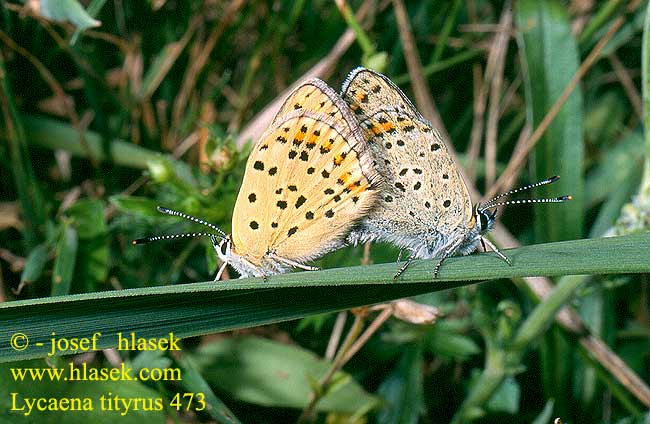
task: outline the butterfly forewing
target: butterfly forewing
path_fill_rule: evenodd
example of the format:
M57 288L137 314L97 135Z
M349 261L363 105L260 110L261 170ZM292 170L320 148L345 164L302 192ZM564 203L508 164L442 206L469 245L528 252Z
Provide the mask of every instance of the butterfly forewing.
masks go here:
M374 201L373 173L359 127L338 95L317 79L299 87L287 100L270 128L255 146L248 160L246 172L233 214L233 242L235 250L255 264L269 253L296 262L301 262L316 258L329 251L342 245L345 235L370 207Z
M313 79L305 82L292 92L287 98L276 115L274 122L284 119L292 112L301 110L322 113L331 117L336 122L340 122L345 119L344 115L347 111L347 106L342 106L340 96L322 81L318 79Z

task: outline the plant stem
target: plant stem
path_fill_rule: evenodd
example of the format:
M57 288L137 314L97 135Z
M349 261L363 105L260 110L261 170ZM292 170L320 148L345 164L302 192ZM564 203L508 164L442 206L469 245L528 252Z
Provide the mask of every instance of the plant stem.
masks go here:
M353 30L356 36L357 41L365 56L370 56L374 54L376 50L374 45L357 20L354 14L345 0L336 0L335 2L337 7L347 24L349 28Z
M586 27L584 28L579 37L579 43L583 44L588 41L591 36L603 26L616 10L617 8L622 2L621 0L610 0L605 4L604 4L590 20Z
M302 423L313 422L315 409L317 403L327 392L329 384L334 375L342 366L345 355L361 332L366 316L366 312L355 314L355 319L349 331L332 364L325 375L319 380L317 389L313 390L308 403L298 419L298 423Z
M487 402L503 381L506 375L505 353L502 349L494 350L488 349L485 368L478 379L473 385L469 393L452 419L451 423L456 424L469 421L479 415L481 407Z
M562 277L559 282L548 297L541 303L537 305L533 311L521 325L513 341L513 348L517 350L525 349L529 345L543 333L554 320L556 314L564 305L568 303L578 289L584 284L585 279L582 275Z

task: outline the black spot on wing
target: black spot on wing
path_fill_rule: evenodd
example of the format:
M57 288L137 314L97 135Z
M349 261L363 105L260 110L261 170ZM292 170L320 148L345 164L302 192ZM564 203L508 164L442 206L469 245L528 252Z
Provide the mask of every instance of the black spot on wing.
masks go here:
M295 204L295 207L296 209L303 205L306 201L307 200L304 196L300 195Z

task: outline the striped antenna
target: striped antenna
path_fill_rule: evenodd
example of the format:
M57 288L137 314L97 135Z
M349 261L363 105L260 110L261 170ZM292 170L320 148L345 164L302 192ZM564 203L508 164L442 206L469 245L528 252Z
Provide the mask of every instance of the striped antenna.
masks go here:
M179 211L173 210L160 206L157 207L159 212L170 215L179 217L198 223L207 227L215 231L225 238L227 235L220 229L214 225L204 220L184 213Z
M493 203L488 204L481 208L480 211L484 211L491 208L515 204L520 204L543 203L559 203L571 200L574 198L568 195L551 198L529 199L516 199L503 202Z
M132 243L134 245L147 243L156 241L165 240L169 240L188 237L199 237L203 236L214 237L222 237L211 233L199 232L195 232L193 233L187 233L175 234L156 236L151 236L143 238L133 240Z
M215 234L203 232L194 232L147 237L133 240L131 244L142 244L162 240L169 240L188 237L194 237L207 236L213 238L219 238L224 239L228 237L223 231L214 225L202 219L186 214L182 212L170 209L158 205L157 210L162 213L183 218L205 226L217 232L219 234Z
M532 189L533 188L553 183L560 179L560 176L557 175L541 181L536 183L525 185L523 186L498 195L493 198L487 202L485 204L483 208L485 209L493 207L491 205L495 203L495 201L502 198L513 194Z

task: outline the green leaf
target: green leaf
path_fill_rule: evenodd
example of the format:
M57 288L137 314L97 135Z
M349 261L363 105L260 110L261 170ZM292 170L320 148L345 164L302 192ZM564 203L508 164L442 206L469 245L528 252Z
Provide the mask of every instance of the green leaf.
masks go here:
M240 400L260 405L280 407L303 408L308 404L310 389L309 377L318 379L326 373L330 366L328 362L320 359L307 350L256 337L234 337L217 341L201 347L194 358L201 373L214 387ZM316 407L320 411L354 412L369 405L378 403L378 399L368 394L346 373L340 372L335 375L334 380L343 379L343 383L332 387Z
M191 359L183 356L177 360L181 366L183 379L182 384L186 391L192 393L204 393L207 406L206 411L209 415L219 423L232 424L238 424L239 420L235 416L221 400L217 398L212 389L197 370Z
M647 200L650 195L650 7L646 6L643 28L642 47L642 90L643 112L644 140L645 151L644 154L644 168L641 186L639 192L639 197Z
M554 399L549 399L546 403L542 411L534 420L531 424L551 424L553 416Z
M97 27L101 25L101 22L92 18L84 9L77 0L41 0L40 5L40 12L43 17L57 21L64 22L69 22L76 26L77 28L82 30L93 27Z
M41 276L43 268L48 258L48 247L44 244L40 244L33 249L28 256L20 279L21 284L27 282L31 283L37 280Z
M104 214L105 202L95 199L84 199L77 202L65 212L72 220L72 224L76 230L80 240L79 252L75 272L75 276L78 282L84 285L84 292L94 291L99 283L104 282L108 275L109 261L109 251L106 220Z
M433 354L449 358L456 358L463 359L482 351L477 344L469 337L459 333L445 324L448 321L441 321L434 325L428 335L427 345Z
M83 292L95 291L99 285L105 281L108 275L109 267L109 252L108 237L105 235L90 239L81 239L75 269L76 284L82 284L84 288Z
M103 201L96 199L83 199L78 201L66 210L66 214L72 219L72 223L76 229L80 239L91 239L100 236L105 235L107 231L107 227L104 215L104 210L105 206Z
M106 0L91 0L90 4L89 4L86 13L92 18L96 17L99 12L103 6L106 2ZM70 40L70 45L74 45L79 37L83 32L84 28L78 27L75 31L73 35Z
M424 408L424 404L422 360L422 347L418 344L412 344L405 347L402 355L396 367L380 385L377 392L386 402L385 406L377 415L377 422L384 424L397 424L418 423Z
M80 141L78 131L68 124L50 119L27 116L23 116L22 120L24 125L25 137L29 144L55 150L59 149L67 151L73 156L86 157L90 154L95 159L99 161L111 161L118 165L143 169L147 167L148 162L157 160L164 156L160 153L151 151L140 146L120 140L111 140L108 146L108 157L102 143L102 138L100 134L92 131L84 131L84 138L87 148ZM0 129L0 135L4 130Z
M585 204L591 206L620 190L621 185L623 185L636 173L643 168L643 140L642 135L639 131L634 131L625 136L618 144L605 152L597 167L590 172L588 176L585 188Z
M145 197L129 196L116 195L110 198L110 203L117 207L121 212L128 213L132 213L148 217L158 218L162 217L160 213L157 209L159 202Z
M534 150L534 168L536 181L558 174L562 177L558 183L540 188L539 193L544 198L567 194L573 195L573 201L560 205L535 205L535 220L536 240L541 241L575 239L582 236L583 226L583 161L582 124L583 118L581 93L579 85L572 93ZM569 83L578 68L578 51L564 7L556 1L521 0L516 3L516 19L523 60L528 119L535 129Z
M0 303L0 362L46 356L52 327L62 337L90 336L95 330L103 333L98 343L99 348L117 347L117 332L136 332L139 337L165 336L170 332L181 338L295 319L315 314L348 309L353 307L457 287L488 279L530 276L553 276L575 274L615 274L650 272L650 259L646 251L650 243L650 233L617 237L580 240L529 246L504 251L514 265L508 266L492 253L450 258L445 261L436 280L431 280L437 260L416 260L397 282L392 278L399 264L392 263L308 272L297 272L269 277L266 282L259 278L232 280L216 284L212 282L144 288ZM30 339L29 349L14 352L7 342L16 331L24 332ZM39 348L38 342L46 344Z
M615 424L650 424L650 412L646 412L646 413L640 416L634 416L626 417L616 422L618 423Z
M51 296L59 296L69 294L77 256L78 237L76 230L68 224L65 224L56 248L56 257L53 270Z
M28 138L23 121L18 113L15 103L13 92L5 66L3 56L0 54L0 98L3 114L0 132L7 141L9 153L8 158L13 175L17 193L22 211L23 221L25 227L22 233L26 249L31 248L42 240L46 222L45 202L35 175L27 145Z
M499 387L492 395L486 404L487 409L494 412L505 412L513 415L519 412L519 405L521 394L521 390L516 380L512 377L506 377Z

